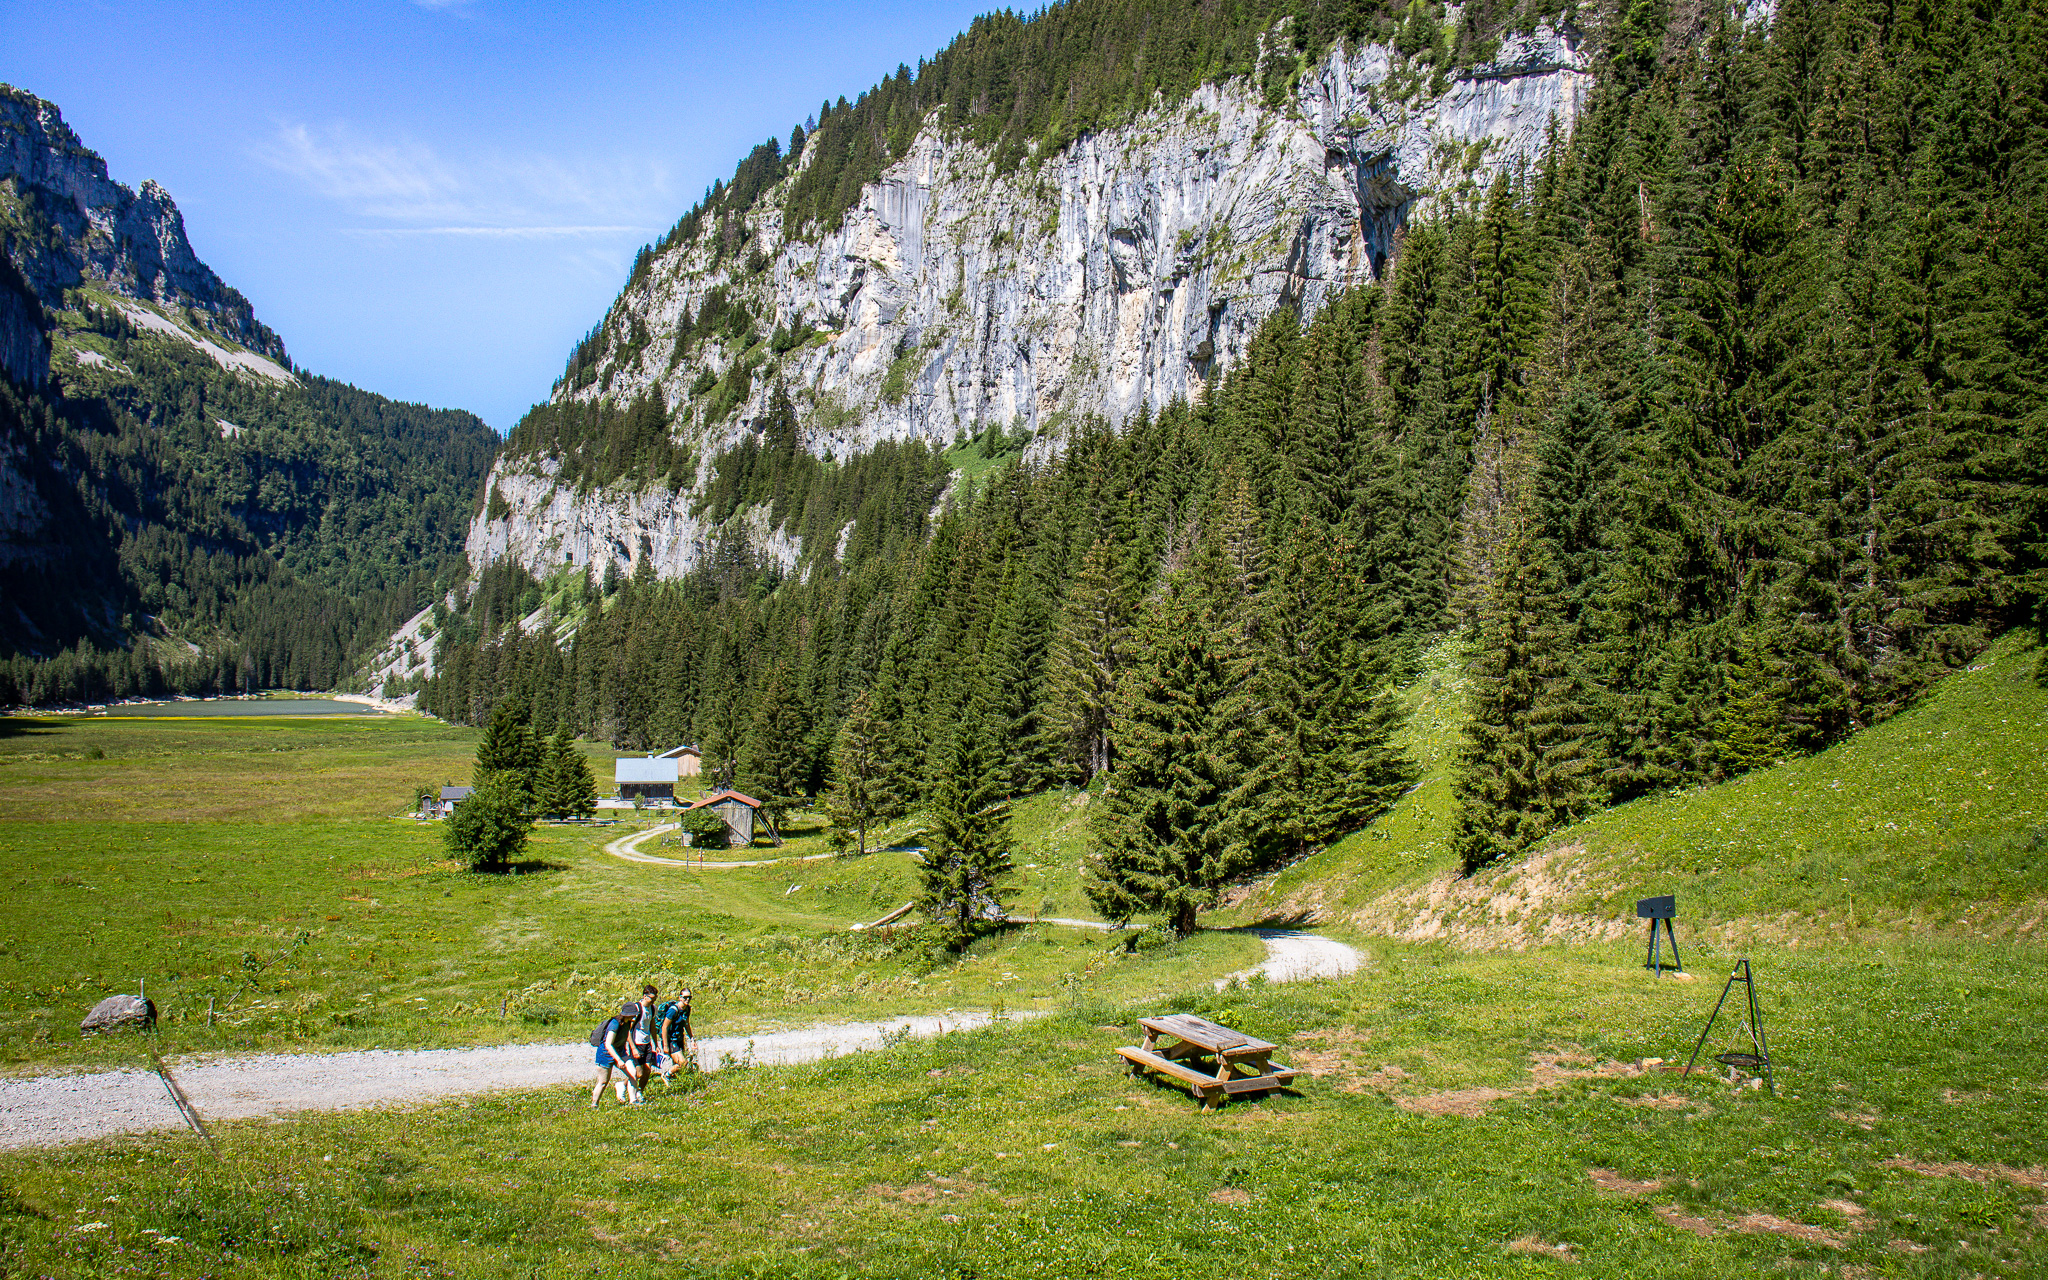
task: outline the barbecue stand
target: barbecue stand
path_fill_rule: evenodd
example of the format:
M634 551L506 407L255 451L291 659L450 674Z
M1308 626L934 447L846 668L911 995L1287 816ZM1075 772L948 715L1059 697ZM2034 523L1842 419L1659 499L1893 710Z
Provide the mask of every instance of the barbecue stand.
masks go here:
M1774 1079L1765 1037L1761 1029L1758 1005L1750 963L1746 957L1738 961L1682 1074L1687 1076L1698 1058L1733 985L1739 982L1746 986L1748 1012L1747 1023L1751 1044L1751 1052L1732 1051L1715 1055L1715 1060L1733 1068L1753 1072L1761 1068L1767 1090L1775 1097Z
M1673 961L1670 967L1676 972L1682 972L1683 967L1675 937L1675 928L1671 922L1676 913L1675 896L1667 895L1639 900L1636 905L1636 915L1649 920L1649 944L1644 967L1652 968L1660 978L1663 970L1659 945L1659 926L1660 920L1670 941Z

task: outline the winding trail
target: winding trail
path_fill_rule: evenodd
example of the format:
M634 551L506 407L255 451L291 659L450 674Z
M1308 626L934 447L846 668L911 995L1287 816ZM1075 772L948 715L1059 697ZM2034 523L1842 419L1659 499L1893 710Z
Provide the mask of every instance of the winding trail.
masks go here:
M630 862L705 870L729 869L817 861L836 857L834 853L739 861L700 861L692 859L673 859L640 853L637 846L649 838L679 829L678 824L669 823L659 825L615 839L604 846L604 852Z
M423 1102L494 1091L590 1085L593 1051L583 1042L439 1050L379 1050L318 1054L266 1054L171 1063L175 1078L201 1116L207 1119L279 1118L295 1112L352 1110ZM148 1069L0 1079L0 1148L51 1147L122 1134L181 1129L184 1122L160 1079ZM996 1019L987 1011L949 1011L939 1014L817 1025L744 1037L712 1037L699 1040L698 1056L705 1069L716 1070L725 1056L766 1065L803 1063L879 1047L891 1036L927 1037L990 1025ZM1356 971L1365 959L1355 948L1318 935L1290 929L1253 929L1268 946L1264 963L1216 981L1216 989L1262 974L1272 983L1341 976ZM660 826L610 842L604 852L630 861L708 869L816 860L810 857L737 862L689 863L637 853L637 843L670 828ZM1047 917L1014 921L1108 931L1103 922ZM1006 1015L1005 1021L1023 1021L1043 1014L1027 1012Z

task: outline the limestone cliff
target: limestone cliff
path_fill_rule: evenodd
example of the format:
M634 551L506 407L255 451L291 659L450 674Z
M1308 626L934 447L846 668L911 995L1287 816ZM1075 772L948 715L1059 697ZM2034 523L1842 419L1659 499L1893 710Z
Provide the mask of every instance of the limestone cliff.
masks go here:
M883 440L921 437L940 445L993 424L1030 431L1042 457L1084 413L1116 420L1199 392L1203 380L1227 370L1274 307L1315 308L1330 292L1376 279L1396 252L1403 223L1433 203L1481 192L1497 172L1535 159L1552 125L1569 130L1592 79L1574 36L1545 27L1503 40L1493 61L1440 80L1384 44L1336 50L1312 69L1277 111L1245 80L1217 84L1002 174L989 153L930 122L838 225L815 239L787 238L773 188L749 211L751 262L720 256L711 235L677 244L646 267L615 303L595 341L602 354L586 386L564 382L556 401L597 398L621 404L657 388L675 413L674 433L705 459L755 428L774 384L787 385L804 417L806 447L839 458ZM507 453L493 478L505 506L478 512L467 545L476 568L510 556L541 578L565 564L630 567L647 557L663 577L687 572L702 554L707 532L689 513L692 491L624 482L591 491L560 484L553 460ZM683 317L701 315L715 290L795 343L780 355L757 333L678 346ZM750 390L734 405L704 391L719 378ZM762 547L788 564L796 547Z
M61 306L65 291L86 284L125 298L156 304L182 320L275 361L287 360L282 341L256 318L248 301L197 258L187 237L182 217L168 193L153 181L145 181L138 192L110 179L104 159L84 146L54 105L13 87L0 84L0 226L6 254L45 305Z

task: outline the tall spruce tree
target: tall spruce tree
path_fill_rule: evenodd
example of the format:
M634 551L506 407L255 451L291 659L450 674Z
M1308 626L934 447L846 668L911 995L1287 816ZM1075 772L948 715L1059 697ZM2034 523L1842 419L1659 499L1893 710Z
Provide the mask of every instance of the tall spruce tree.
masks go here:
M1084 782L1092 781L1111 766L1117 686L1126 656L1128 621L1122 594L1112 575L1112 553L1108 543L1100 540L1091 547L1067 591L1060 622L1048 659L1047 730L1057 735Z
M837 842L850 845L857 857L868 853L868 834L874 826L901 813L902 807L887 745L887 729L874 712L872 696L865 690L855 696L842 720L832 754L831 785L826 799Z
M1412 767L1391 741L1401 722L1389 688L1391 668L1348 543L1304 520L1287 535L1257 606L1263 633L1249 682L1258 735L1238 801L1249 820L1261 862L1297 856L1371 821L1390 807L1415 776Z
M1523 850L1588 806L1593 760L1589 757L1583 696L1567 655L1554 574L1525 481L1503 514L1492 572L1477 592L1474 627L1467 664L1469 715L1453 791L1459 809L1453 845L1468 872Z
M920 874L920 904L958 946L982 927L1006 917L1000 894L1011 869L1008 802L1004 799L998 731L984 701L977 694L961 716L941 757L941 770L932 787L931 836Z
M1086 892L1092 903L1110 919L1124 922L1143 912L1158 912L1178 936L1192 932L1199 909L1213 904L1227 881L1253 864L1244 815L1231 806L1243 779L1241 731L1223 710L1235 704L1244 673L1240 651L1229 643L1195 569L1175 573L1146 607L1134 658L1120 685L1113 748L1115 764L1091 813Z
M556 818L587 818L594 814L596 806L596 784L589 762L574 746L574 735L565 726L549 738L544 749L538 777L536 805L541 815Z

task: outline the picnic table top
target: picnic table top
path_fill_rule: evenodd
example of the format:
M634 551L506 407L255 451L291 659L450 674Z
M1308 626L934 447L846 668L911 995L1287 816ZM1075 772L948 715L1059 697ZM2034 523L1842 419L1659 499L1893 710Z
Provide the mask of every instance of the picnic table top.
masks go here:
M1155 1034L1170 1035L1213 1052L1237 1056L1272 1052L1276 1045L1191 1014L1170 1014L1139 1019L1139 1024Z

